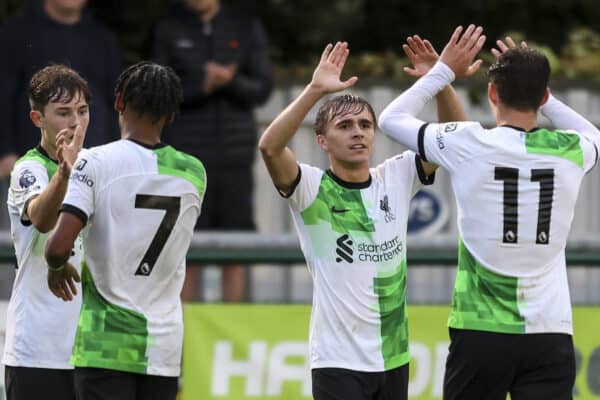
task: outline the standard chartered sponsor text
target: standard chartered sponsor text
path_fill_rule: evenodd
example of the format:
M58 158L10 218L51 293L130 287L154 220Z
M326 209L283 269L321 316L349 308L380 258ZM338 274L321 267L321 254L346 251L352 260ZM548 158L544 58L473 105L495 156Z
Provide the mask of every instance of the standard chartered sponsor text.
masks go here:
M381 243L367 243L363 242L357 244L358 260L365 262L375 262L390 261L398 256L402 255L403 249L403 243L397 235L393 239L385 241Z

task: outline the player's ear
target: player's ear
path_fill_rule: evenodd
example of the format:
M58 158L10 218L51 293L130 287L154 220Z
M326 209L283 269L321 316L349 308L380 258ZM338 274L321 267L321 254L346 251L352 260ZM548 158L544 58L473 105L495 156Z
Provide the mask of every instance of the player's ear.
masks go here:
M323 151L327 152L328 150L328 146L327 139L325 136L325 135L318 134L316 137L316 141Z
M544 105L547 102L550 95L550 91L548 87L546 87L545 91L540 103L540 107Z
M33 124L38 128L42 128L42 120L43 116L41 112L36 110L31 110L29 114L29 116Z
M491 83L488 83L488 98L491 103L495 106L497 106L498 102L498 97L497 86L493 83L489 82Z
M121 94L119 93L117 93L115 99L114 107L115 111L119 112L120 113L124 111L124 106Z

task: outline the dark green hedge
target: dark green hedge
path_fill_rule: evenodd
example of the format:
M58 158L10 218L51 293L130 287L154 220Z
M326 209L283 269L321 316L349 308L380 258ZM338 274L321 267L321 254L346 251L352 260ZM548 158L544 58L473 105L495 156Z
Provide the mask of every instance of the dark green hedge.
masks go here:
M272 46L273 60L291 77L305 74L302 65L311 65L326 41L349 40L354 55L363 54L365 64L381 62L382 58L391 64L384 68L393 69L405 37L416 32L430 39L437 48L443 46L453 28L459 24L477 23L483 25L489 38L497 38L509 31L521 31L528 40L544 44L555 56L566 60L566 77L582 77L568 71L579 68L570 64L571 57L600 57L600 47L586 43L590 38L575 39L577 50L564 50L574 40L569 38L578 28L587 27L598 30L600 18L600 1L596 0L469 0L455 0L451 2L400 0L222 0L227 4L260 17L268 30ZM117 32L124 50L126 63L130 63L147 56L148 36L154 20L179 0L90 0L90 7L98 17ZM0 19L4 18L20 6L34 0L0 0ZM596 65L593 59L591 67L586 63L585 68L594 70ZM583 46L585 55L578 54ZM488 46L493 45L493 40L488 40Z

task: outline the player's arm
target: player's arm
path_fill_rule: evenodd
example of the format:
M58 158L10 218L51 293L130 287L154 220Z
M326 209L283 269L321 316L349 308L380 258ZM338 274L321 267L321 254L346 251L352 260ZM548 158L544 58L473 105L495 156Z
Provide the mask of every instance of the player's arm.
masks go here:
M427 73L435 64L439 60L439 55L427 39L421 39L419 35L414 35L407 38L407 43L403 44L403 49L414 67L410 68L405 66L404 70L408 75L419 78ZM438 116L438 122L466 121L466 114L458 97L452 85L447 85L435 96ZM431 175L438 166L433 163L421 160L422 167L427 175Z
M48 284L49 288L54 295L66 301L70 301L77 293L75 282L80 282L80 278L78 272L72 265L68 263L75 241L80 232L84 228L84 223L81 218L72 213L64 211L60 213L55 231L46 244L45 256L48 267Z
M549 119L553 126L559 129L569 129L574 130L584 135L595 143L600 143L600 130L596 127L584 117L568 106L550 94L549 95L548 100L540 109L542 114Z
M77 270L68 262L72 249L77 237L93 213L95 202L95 192L99 184L99 178L101 174L96 171L95 163L101 164L93 151L83 150L76 161L78 173L86 174L87 178L85 182L78 180L71 180L69 184L65 198L61 207L56 228L46 244L45 255L48 267L48 285L53 294L66 301L71 300L76 294L76 287L74 282L80 280Z
M340 81L340 76L349 53L348 46L346 42L339 42L334 46L328 44L323 52L319 63L315 70L311 81L297 98L283 111L279 114L267 128L261 137L259 143L259 147L264 161L274 184L279 191L284 194L289 194L298 176L299 168L295 157L288 144L313 106L326 94L343 90L348 88L356 82L357 78L353 77L345 81Z
M567 130L574 130L582 134L587 137L595 143L600 142L600 131L590 122L571 108L557 99L549 93L547 101L542 106L540 110L543 115L548 118L555 128ZM511 48L515 48L518 46L511 37L507 36L504 40L497 40L496 43L498 49L494 48L490 51L497 59L505 52ZM523 48L527 47L527 43L522 41L519 46Z
M82 127L78 125L74 132L64 129L57 134L57 156L59 163L57 171L50 180L48 186L37 196L33 198L28 202L26 212L29 219L36 229L43 233L49 232L55 225L57 221L60 207L65 195L67 188L72 166L82 145L84 136Z
M426 104L452 83L455 77L470 76L478 70L481 64L479 60L474 62L474 58L485 42L485 38L482 34L482 28L471 25L463 32L462 26L457 28L442 53L438 62L423 76L407 90L386 107L380 116L379 122L383 131L394 140L403 144L412 150L419 153L419 132L426 123L416 117L422 110Z

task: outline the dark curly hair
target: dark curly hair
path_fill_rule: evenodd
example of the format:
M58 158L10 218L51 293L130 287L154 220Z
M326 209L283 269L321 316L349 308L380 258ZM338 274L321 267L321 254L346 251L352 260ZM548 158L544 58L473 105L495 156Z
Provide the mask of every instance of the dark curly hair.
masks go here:
M116 83L115 94L120 96L124 109L129 107L141 116L150 116L155 122L164 117L169 123L172 115L179 111L179 107L183 100L183 91L180 79L172 68L147 61L143 61L129 67L122 72Z
M548 60L542 53L530 48L515 48L507 51L500 56L497 62L491 65L488 72L489 81L496 85L500 101L505 105L520 111L535 111L539 108L547 87L550 75L550 66Z
M28 97L31 108L43 114L45 108L48 103L53 102L69 103L75 96L82 96L89 105L91 98L91 93L87 81L80 76L76 71L64 65L58 64L47 66L35 73L30 80L28 90Z
M336 118L336 117L350 113L354 115L361 113L366 108L372 117L374 126L377 124L375 112L370 104L363 98L349 94L345 94L330 98L322 104L317 113L314 125L314 130L317 135L324 135L326 132L328 124Z

